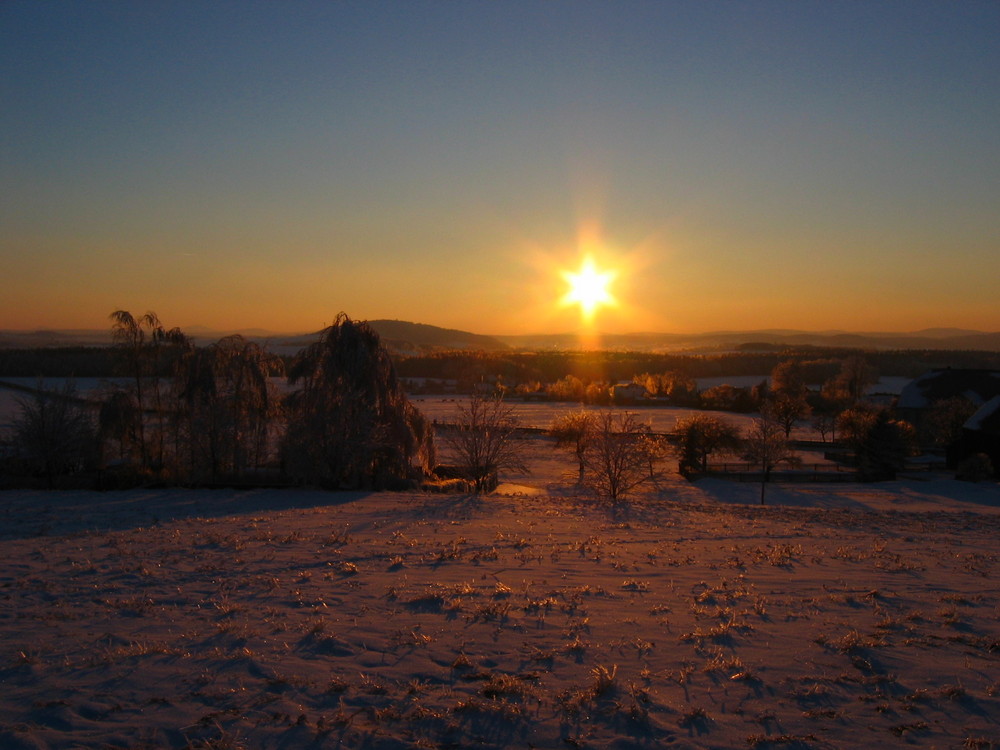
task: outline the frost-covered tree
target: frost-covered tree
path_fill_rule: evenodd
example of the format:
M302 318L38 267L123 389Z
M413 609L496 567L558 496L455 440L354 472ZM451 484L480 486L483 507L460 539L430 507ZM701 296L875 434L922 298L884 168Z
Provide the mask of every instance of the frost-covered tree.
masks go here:
M686 477L707 471L709 455L734 453L740 446L739 430L728 422L713 415L696 414L678 421L675 430L677 437L675 452L678 458L678 471Z
M796 465L801 461L789 445L782 426L775 420L764 417L753 420L744 439L744 459L757 466L761 472L760 504L765 505L765 489L772 471L782 463Z
M298 387L287 399L287 428L282 448L283 460L287 471L298 480L334 487L353 488L383 488L402 484L431 469L435 460L432 430L428 422L407 399L398 380L392 363L376 332L366 322L355 322L342 312L332 325L323 330L316 341L301 352L291 364L288 374L289 385Z
M790 437L791 432L797 422L811 413L811 408L803 394L786 391L775 391L764 402L761 410L763 415L779 423L783 429L786 439Z
M561 416L554 421L549 429L549 434L555 438L557 447L569 448L573 452L578 464L578 484L583 484L585 476L586 462L586 451L592 439L596 423L596 415L590 412L578 411Z
M934 446L940 448L946 448L961 437L963 425L968 421L977 410L976 404L963 396L955 396L950 398L937 400L932 405L928 417L922 426L920 437L921 444Z
M177 327L166 331L155 312L150 311L137 318L126 310L115 310L110 316L112 323L112 339L120 354L123 372L129 379L129 387L124 390L133 402L130 410L118 409L119 415L130 414L135 421L130 431L136 445L139 466L142 470L161 473L165 463L165 444L169 406L165 401L160 376L168 357L176 359L189 343L187 338Z
M474 394L467 405L460 405L458 418L454 427L447 435L445 439L473 483L476 494L489 491L495 482L498 471L505 469L524 473L528 471L525 459L525 447L519 431L520 424L511 407L501 397Z
M586 481L598 494L616 503L621 501L636 488L656 478L656 461L662 456L662 443L651 435L649 426L639 421L634 413L627 412L604 411L597 415L585 453Z
M49 486L53 487L57 476L81 469L91 463L95 453L94 422L78 399L73 382L69 381L58 391L48 391L41 380L30 398L17 399L19 410L13 421L15 442L31 470L44 476Z
M915 454L917 444L915 428L907 422L893 418L889 410L877 408L862 409L857 408L845 411L841 416L846 420L840 425L841 432L855 452L859 474L863 481L877 481L893 479L904 466L906 458Z
M180 362L175 377L175 389L178 415L187 449L184 471L193 478L241 475L264 464L269 454L271 430L277 416L279 401L268 377L282 371L282 361L259 345L234 334L204 348L190 348Z

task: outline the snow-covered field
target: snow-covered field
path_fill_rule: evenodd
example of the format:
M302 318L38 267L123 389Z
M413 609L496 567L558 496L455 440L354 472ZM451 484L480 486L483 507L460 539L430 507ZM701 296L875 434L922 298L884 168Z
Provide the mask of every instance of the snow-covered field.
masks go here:
M598 412L608 407L587 406L569 402L522 402L512 398L506 403L524 426L546 429L559 417L566 414L581 411ZM692 409L664 406L630 406L617 408L635 413L644 421L649 423L655 432L668 432L673 430L678 420L695 413L710 413L724 418L737 426L749 424L753 418L747 415L713 412L702 412ZM452 422L458 417L460 407L468 404L468 396L417 396L410 399L428 418L441 422Z
M613 408L635 413L642 421L649 424L654 432L662 433L673 432L678 421L694 414L707 414L723 419L744 430L749 426L756 415L702 410L669 406L629 406ZM544 429L548 429L559 416L578 411L598 412L609 407L585 406L578 403L560 402L521 402L511 398L508 404L523 426ZM468 403L468 396L417 396L410 399L428 418L445 423L454 421L459 415L459 407ZM791 439L818 440L820 435L806 422L802 422L792 432Z
M850 748L861 747L990 748L1000 746L1000 485L939 479L859 485L771 485L761 508L758 485L668 477L616 508L575 488L571 457L541 435L528 439L529 475L502 474L498 493L483 497L405 493L140 489L121 493L0 491L0 748L296 748L311 747ZM578 404L512 404L525 424L543 428ZM690 409L635 408L658 431L669 431ZM460 401L430 396L415 401L433 420L452 421ZM751 417L725 415L741 426Z
M535 439L530 477L503 476L504 493L484 497L284 491L137 490L119 493L6 491L0 497L0 748L605 747L743 748L994 747L1000 739L1000 589L997 585L1000 493L995 483L974 485L945 481L771 487L766 508L755 505L758 486L671 478L619 509L579 494L561 478L571 464L543 438Z

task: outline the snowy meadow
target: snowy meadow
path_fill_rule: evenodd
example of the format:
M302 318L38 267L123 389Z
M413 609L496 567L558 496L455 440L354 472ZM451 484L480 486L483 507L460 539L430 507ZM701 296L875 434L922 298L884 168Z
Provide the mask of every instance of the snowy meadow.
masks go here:
M756 486L715 480L688 483L672 476L618 507L580 493L564 477L571 464L545 437L532 443L530 475L504 476L499 492L489 496L319 492L300 490L136 490L111 493L14 491L0 492L0 746L5 748L590 747L708 748L994 747L1000 737L1000 605L996 540L1000 529L1000 494L995 483L969 484L944 479L857 485L780 485L769 490L767 507L758 507Z

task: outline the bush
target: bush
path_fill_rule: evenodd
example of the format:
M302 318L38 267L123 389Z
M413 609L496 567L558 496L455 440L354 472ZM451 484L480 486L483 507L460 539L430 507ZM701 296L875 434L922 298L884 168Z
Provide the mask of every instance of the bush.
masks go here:
M989 456L984 453L978 453L964 459L957 467L956 478L963 481L976 482L984 481L990 479L994 476L994 466Z

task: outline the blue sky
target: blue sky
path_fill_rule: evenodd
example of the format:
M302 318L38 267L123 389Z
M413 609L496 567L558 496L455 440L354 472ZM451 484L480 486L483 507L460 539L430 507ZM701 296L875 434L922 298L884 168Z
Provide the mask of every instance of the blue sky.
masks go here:
M489 333L560 332L580 325L576 311L560 307L564 269L576 268L584 251L617 274L612 291L621 304L599 311L593 325L611 331L787 327L880 330L948 326L1000 330L995 284L1000 268L1000 2L397 2L393 3L15 2L0 4L0 258L6 269L0 328L103 327L112 309L156 310L168 325L314 330L343 310L358 318L399 318Z

